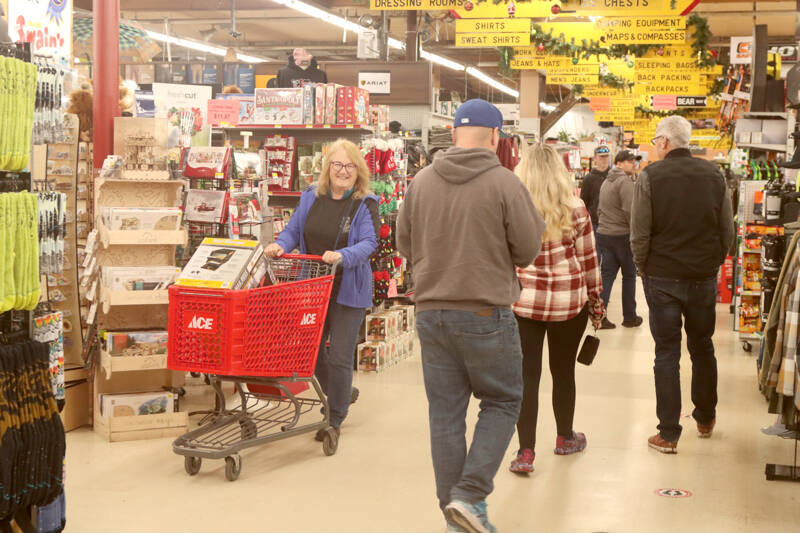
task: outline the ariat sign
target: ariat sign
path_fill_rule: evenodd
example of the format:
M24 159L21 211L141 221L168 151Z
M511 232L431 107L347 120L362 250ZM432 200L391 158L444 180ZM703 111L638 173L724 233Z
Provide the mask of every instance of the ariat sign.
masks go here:
M212 315L208 315L194 314L189 317L186 326L185 324L185 329L190 330L210 333L216 331L216 317Z

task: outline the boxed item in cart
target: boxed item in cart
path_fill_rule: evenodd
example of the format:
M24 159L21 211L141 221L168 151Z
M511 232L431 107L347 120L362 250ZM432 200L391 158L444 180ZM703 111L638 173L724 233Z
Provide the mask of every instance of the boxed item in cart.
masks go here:
M202 223L223 223L226 217L227 203L227 191L210 190L190 189L187 193L185 211L185 217L187 221Z
M382 341L388 339L397 335L398 331L398 316L393 313L382 312L377 314L371 314L367 316L366 325L366 339L370 341Z
M155 331L108 331L103 334L107 352L112 356L145 356L167 354L167 349L168 335L167 331L159 330Z
M255 90L255 119L257 124L270 124L293 125L303 124L303 88L269 88Z
M261 245L256 241L230 239L206 238L202 242L179 276L175 284L185 286L224 289L241 289L247 284L252 272L256 269L263 253Z
M377 372L383 369L387 365L388 347L387 343L383 342L366 342L358 345L358 370L364 372Z
M168 208L124 207L104 207L101 211L104 223L109 230L135 231L140 230L146 231L159 230L180 230L182 212L179 207Z
M106 266L102 268L102 280L103 286L112 291L143 291L166 290L180 272L179 268L167 266L158 267L154 266L141 267L127 266L123 267Z
M101 416L108 417L139 416L177 412L177 399L173 392L162 392L119 394L100 394Z

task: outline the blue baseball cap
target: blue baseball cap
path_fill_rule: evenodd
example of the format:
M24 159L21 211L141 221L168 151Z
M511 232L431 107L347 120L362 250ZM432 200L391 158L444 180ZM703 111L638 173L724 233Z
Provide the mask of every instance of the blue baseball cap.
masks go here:
M485 100L481 99L471 99L459 106L456 112L454 122L454 128L465 126L481 127L502 129L503 121L503 115L497 107Z

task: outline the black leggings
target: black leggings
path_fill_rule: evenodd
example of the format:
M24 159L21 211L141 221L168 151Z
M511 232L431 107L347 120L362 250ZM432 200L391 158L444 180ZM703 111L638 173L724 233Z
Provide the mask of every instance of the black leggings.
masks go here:
M588 319L588 308L584 307L580 314L570 320L559 322L543 322L517 316L523 355L523 368L524 392L520 416L517 425L520 449L528 448L535 449L539 396L539 386L542 369L543 342L546 333L548 340L550 370L553 380L552 400L558 435L568 437L572 435L576 393L575 382L575 367L577 354Z

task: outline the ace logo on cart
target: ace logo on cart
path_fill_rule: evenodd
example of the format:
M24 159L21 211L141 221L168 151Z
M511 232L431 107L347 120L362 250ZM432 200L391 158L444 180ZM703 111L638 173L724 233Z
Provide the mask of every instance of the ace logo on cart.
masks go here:
M317 315L316 311L311 313L303 313L301 316L300 326L312 326L317 325Z
M212 315L205 315L199 313L189 316L184 329L210 333L215 332L217 327L216 316Z

